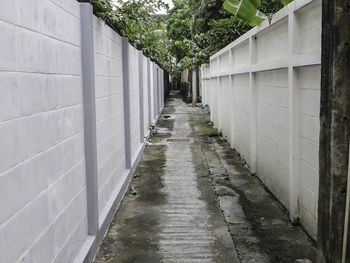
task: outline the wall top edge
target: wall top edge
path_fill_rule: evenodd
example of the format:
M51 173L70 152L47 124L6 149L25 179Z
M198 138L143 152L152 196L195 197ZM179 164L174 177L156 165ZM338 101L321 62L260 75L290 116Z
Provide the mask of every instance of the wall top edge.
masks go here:
M256 35L266 29L274 25L289 15L294 13L305 6L312 2L315 2L319 0L294 0L293 2L281 9L273 15L271 22L271 24L266 20L260 25L253 28L228 45L214 54L210 57L210 61L215 59L224 53L235 47L239 45L250 38Z

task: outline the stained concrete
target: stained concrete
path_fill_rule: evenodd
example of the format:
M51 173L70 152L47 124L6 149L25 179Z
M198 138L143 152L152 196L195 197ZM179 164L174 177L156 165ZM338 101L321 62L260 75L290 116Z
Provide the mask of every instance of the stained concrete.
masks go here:
M314 260L314 245L300 227L291 225L283 208L262 185L257 177L251 175L236 152L230 149L228 145L209 124L209 114L200 109L186 106L178 95L174 94L164 109L158 122L156 131L150 139L131 184L133 190L127 194L119 208L97 256L95 262L257 262L294 262L299 259L307 259Z

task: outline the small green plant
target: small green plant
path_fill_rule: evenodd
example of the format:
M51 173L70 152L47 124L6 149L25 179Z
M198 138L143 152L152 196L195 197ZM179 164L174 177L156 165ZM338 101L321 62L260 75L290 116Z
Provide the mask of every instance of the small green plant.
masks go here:
M222 130L219 130L218 133L219 136L222 136L223 134Z
M137 178L142 176L141 175L137 173L134 173L133 176L133 178Z
M130 194L133 195L137 195L137 192L133 186L130 186L129 189Z

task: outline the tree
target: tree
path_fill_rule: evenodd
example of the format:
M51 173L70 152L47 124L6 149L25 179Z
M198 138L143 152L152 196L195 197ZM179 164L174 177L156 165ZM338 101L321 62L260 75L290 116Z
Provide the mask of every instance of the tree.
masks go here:
M165 20L164 16L155 15L160 8L166 9L169 7L161 0L129 0L131 1L115 0L112 4L112 0L90 0L94 8L94 13L113 28L122 36L128 37L131 42L136 46L141 46L144 52L153 59L159 62L163 68L169 72L172 72L172 63L174 60L171 53L168 52L171 43L167 37Z
M128 1L116 0L112 4L111 0L90 0L93 5L95 14L102 19L112 27L122 36L127 36L135 46L141 46L145 54L156 60L166 70L174 77L180 76L182 71L192 65L198 66L209 61L210 55L216 52L243 34L251 28L247 23L237 18L223 8L223 0L173 0L174 8L170 10L167 16L162 16L156 15L156 11L162 8L168 8L166 4L161 0L132 0ZM265 12L274 12L283 6L281 0L263 0L260 9Z
M169 11L167 22L167 35L171 42L170 51L176 59L176 66L173 72L175 76L179 76L183 70L190 67L191 65L198 66L209 61L210 56L230 43L252 28L248 23L236 17L231 13L223 8L224 0L202 0L198 1L192 0L174 0L174 8ZM263 12L270 13L278 11L283 5L281 0L263 0L259 9Z

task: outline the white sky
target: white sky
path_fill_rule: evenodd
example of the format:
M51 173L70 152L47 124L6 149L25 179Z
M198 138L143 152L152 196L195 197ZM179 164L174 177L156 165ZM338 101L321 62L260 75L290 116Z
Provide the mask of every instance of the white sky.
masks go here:
M173 8L173 4L172 0L162 0L167 4L168 4L170 9ZM165 13L165 10L162 10L158 13L163 14Z
M173 3L172 0L163 0L164 2L168 4L171 9L173 7Z

